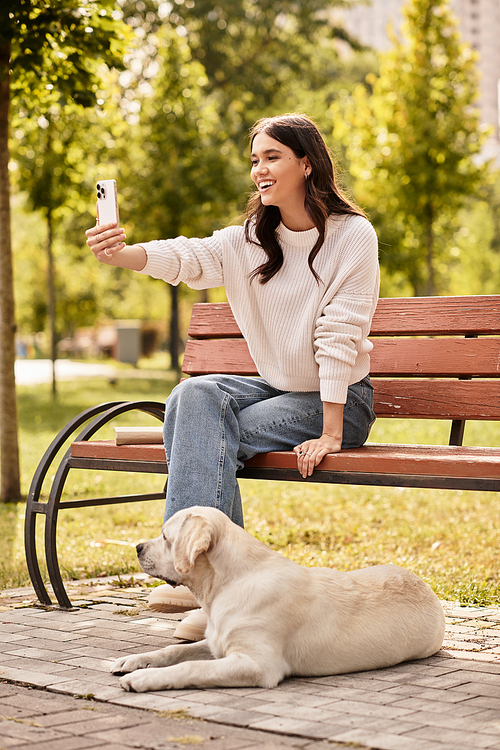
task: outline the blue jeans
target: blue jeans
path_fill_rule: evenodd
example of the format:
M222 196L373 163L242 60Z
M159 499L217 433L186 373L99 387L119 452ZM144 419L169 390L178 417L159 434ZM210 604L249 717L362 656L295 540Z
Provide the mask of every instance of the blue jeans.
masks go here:
M189 379L176 386L167 400L164 427L164 442L169 472L166 497L165 520L181 509L195 505L202 505L218 508L236 523L243 527L243 512L236 472L243 467L243 462L258 453L290 450L303 441L321 436L323 424L323 406L319 392L290 392L277 390L260 377L209 375ZM366 441L375 417L372 407L373 390L368 377L349 387L344 413L342 448L358 447Z

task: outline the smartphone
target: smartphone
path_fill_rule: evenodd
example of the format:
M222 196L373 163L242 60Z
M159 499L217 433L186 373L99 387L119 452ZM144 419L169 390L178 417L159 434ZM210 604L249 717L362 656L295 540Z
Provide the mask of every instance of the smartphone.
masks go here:
M119 216L116 181L112 179L108 180L100 180L96 183L97 201L97 216L99 225L103 225L115 222L119 225Z

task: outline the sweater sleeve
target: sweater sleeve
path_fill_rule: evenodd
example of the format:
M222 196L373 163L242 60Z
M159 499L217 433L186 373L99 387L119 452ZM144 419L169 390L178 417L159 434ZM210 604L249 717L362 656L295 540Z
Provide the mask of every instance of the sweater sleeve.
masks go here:
M173 285L178 285L181 281L194 289L203 289L216 287L224 285L222 262L222 252L220 232L215 232L213 236L205 239L178 237L174 239L152 241L140 244L146 250L147 260L146 264L140 272L165 281Z
M319 368L321 400L345 404L348 386L369 373L369 353L373 346L367 339L378 297L379 278L377 237L373 228L366 220L362 220L344 239L340 267L336 276L333 293L327 298L317 322L314 336L315 358Z

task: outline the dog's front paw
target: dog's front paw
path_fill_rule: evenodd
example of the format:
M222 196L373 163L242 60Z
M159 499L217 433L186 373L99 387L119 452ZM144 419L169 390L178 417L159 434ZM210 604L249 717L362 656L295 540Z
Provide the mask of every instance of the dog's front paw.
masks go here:
M131 679L132 675L128 674L118 680L120 685L124 690L133 692L135 690L133 689Z
M120 678L119 682L122 688L128 691L137 692L141 692L162 690L179 689L187 686L186 680L182 679L175 679L173 672L177 668L168 667L164 668L159 668L141 669L126 675Z
M121 657L113 663L113 664L110 668L111 674L120 674L124 673L128 671L125 667L125 665L129 657Z
M126 656L119 659L113 664L110 671L114 674L122 674L132 672L139 669L143 669L149 666L148 660L144 658L144 655L138 655L134 656Z
M131 692L144 692L153 689L149 683L149 675L147 671L139 670L126 675L120 678L119 681L120 686L125 690Z

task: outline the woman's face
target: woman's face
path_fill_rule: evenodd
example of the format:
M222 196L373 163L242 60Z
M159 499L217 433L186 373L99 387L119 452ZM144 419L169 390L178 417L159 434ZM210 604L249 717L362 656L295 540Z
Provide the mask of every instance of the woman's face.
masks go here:
M307 157L298 158L292 149L272 138L263 131L253 139L251 159L251 178L258 188L263 204L276 206L282 211L293 210L299 206L303 210L305 198L305 185L306 177L311 170Z

